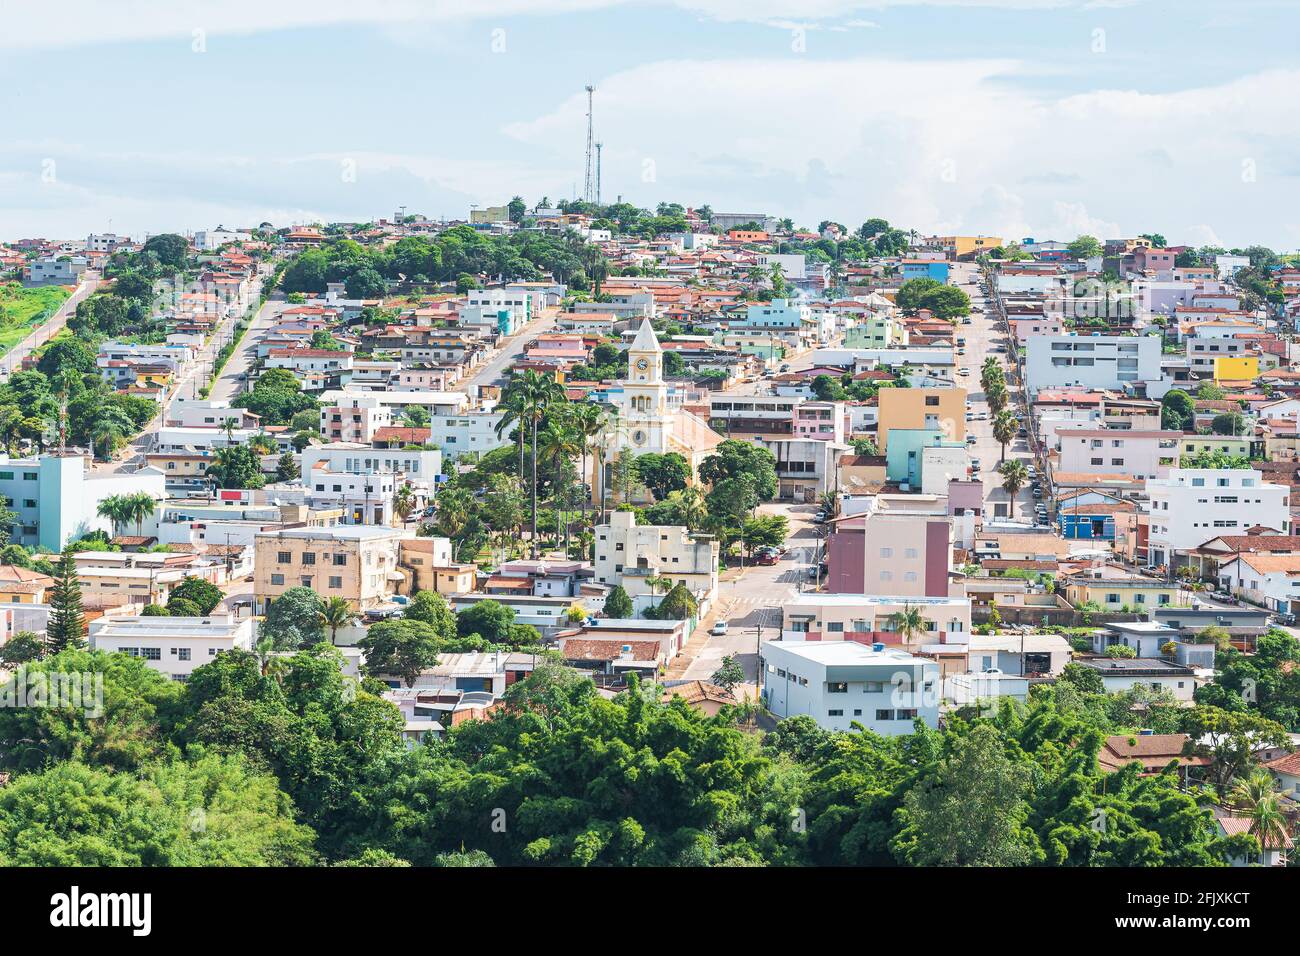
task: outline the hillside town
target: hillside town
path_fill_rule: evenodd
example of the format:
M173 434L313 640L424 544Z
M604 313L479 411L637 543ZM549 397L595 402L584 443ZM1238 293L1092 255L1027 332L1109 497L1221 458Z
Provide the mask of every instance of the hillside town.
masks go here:
M462 820L459 850L418 820L365 849L375 859L477 854L489 863L800 862L1286 866L1300 816L1300 258L1267 250L1176 246L1162 236L1034 238L929 236L876 219L813 228L767 213L573 200L476 208L465 221L399 213L372 221L21 240L0 247L5 325L21 324L0 361L0 659L9 677L48 670L104 671L109 697L168 698L188 713L174 726L111 733L219 746L282 713L289 734L328 734L345 747L349 721L373 723L375 761L496 746L511 754L494 772L461 755L457 774L498 773L526 758L517 738L538 706L566 713L575 735L622 734L596 728L601 707L647 707L663 731L688 716L702 729L680 745L683 773L707 775L706 731L737 752L729 823L686 803L660 820L644 806L619 823L590 791L573 819L528 825L510 843L463 837L474 798L460 795L433 815ZM1032 755L1048 746L1062 787L1071 773L1098 783L1066 820L1030 805L1038 830L983 846L899 777L908 742L947 735L961 758L933 769L940 787L1021 771L999 749L1004 735ZM298 806L287 863L359 852L365 811L348 796L350 773L395 785L379 768L299 767L277 741L249 745ZM772 785L756 762L789 761L807 772L813 839L779 832L752 805ZM61 753L65 736L21 709L0 710L0 751L7 771L37 767L31 741ZM897 792L904 823L850 793L811 783L840 761ZM307 730L321 687L352 687L337 727ZM1140 809L1155 799L1199 816L1195 826ZM1093 808L1125 821L1108 832L1089 823ZM73 756L95 763L100 725ZM852 837L878 813L885 836ZM861 755L826 747L848 734ZM970 807L989 816L987 832L1005 807Z

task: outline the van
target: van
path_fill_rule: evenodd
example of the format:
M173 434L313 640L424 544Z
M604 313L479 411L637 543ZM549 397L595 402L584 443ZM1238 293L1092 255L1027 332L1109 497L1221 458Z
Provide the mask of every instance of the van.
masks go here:
M956 340L956 345L959 347L964 347L966 344L966 338L958 336Z

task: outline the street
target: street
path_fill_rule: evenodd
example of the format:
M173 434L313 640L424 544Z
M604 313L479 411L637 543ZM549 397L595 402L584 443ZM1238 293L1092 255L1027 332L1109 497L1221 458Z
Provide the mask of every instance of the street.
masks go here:
M36 348L47 342L61 331L75 311L77 304L92 294L97 288L101 278L99 273L88 269L82 276L82 280L70 296L48 320L35 328L30 335L17 344L0 359L0 380L6 380L13 371L21 366L22 360Z

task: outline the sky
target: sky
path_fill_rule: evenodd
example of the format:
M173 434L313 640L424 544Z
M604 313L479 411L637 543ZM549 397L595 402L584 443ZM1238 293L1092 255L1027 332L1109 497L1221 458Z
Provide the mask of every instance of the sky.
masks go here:
M603 143L602 196L650 207L664 201L780 216L811 227L828 218L853 228L873 216L919 232L1067 240L1084 233L1104 238L1160 232L1173 244L1300 248L1300 68L1293 50L1300 5L1293 0L558 0L63 0L54 5L0 0L0 238L80 238L94 231L124 234L391 217L399 207L436 218L467 218L470 207L580 196L584 171L587 84L595 85L595 136Z

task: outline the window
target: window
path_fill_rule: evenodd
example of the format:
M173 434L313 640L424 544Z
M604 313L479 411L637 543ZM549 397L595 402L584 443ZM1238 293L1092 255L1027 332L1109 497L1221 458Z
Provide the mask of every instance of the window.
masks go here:
M894 710L890 709L877 709L875 719L878 721L892 721L894 718Z
M286 551L277 552L277 562L282 564L291 562L292 557L291 553Z
M847 682L828 682L827 687L827 693L848 693L848 686Z
M270 579L272 585L280 586L284 584L284 574L271 574Z
M140 649L140 656L147 660L152 660L156 661L161 660L161 648L155 647L145 647Z
M342 576L330 576L328 580L328 586L332 589L342 589Z
M827 622L827 631L834 633L842 633L844 629L844 625L843 622Z
M172 649L177 651L177 657L179 661L191 661L191 649L187 647L186 648Z
M316 562L316 555L312 552L304 552L302 556L302 563L305 565L314 565Z

